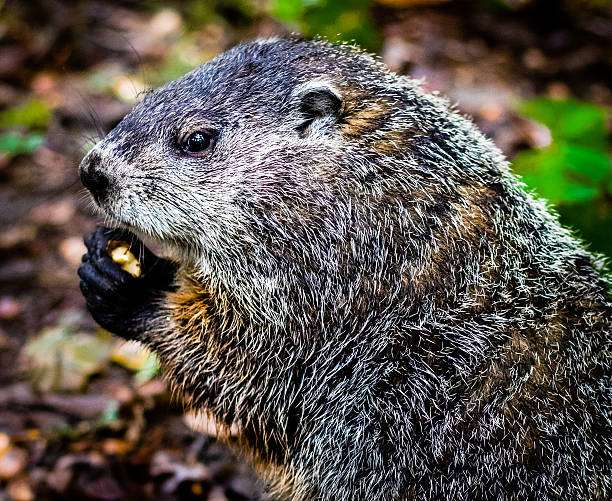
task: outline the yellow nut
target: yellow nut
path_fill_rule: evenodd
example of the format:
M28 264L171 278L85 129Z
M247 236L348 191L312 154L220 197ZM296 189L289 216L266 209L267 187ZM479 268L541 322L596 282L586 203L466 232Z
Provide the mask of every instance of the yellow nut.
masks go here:
M121 241L110 241L107 247L107 250L112 259L126 272L137 278L141 275L141 267L139 261L131 251L128 243Z

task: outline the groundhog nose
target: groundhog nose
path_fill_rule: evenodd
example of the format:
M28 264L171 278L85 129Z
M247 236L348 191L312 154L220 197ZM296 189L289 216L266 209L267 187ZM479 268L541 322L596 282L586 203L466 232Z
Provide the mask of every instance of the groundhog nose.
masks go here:
M80 167L80 176L82 183L92 194L97 201L100 201L106 194L110 185L109 178L99 169L100 159L98 154L89 154L83 161Z
M96 170L82 170L80 175L82 183L92 194L96 200L98 200L104 197L109 187L109 179L103 174Z

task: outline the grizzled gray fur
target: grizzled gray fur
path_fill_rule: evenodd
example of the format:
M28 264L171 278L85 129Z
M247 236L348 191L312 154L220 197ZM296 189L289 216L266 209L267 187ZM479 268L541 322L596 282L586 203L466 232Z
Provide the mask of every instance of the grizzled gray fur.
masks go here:
M102 326L123 337L141 340L160 356L171 384L190 405L208 410L222 429L239 428L239 446L252 457L280 500L606 500L611 498L610 355L612 312L609 281L601 261L559 224L556 214L526 191L496 147L442 98L424 93L416 81L389 72L379 61L353 47L295 39L268 39L240 45L150 94L82 160L81 176L101 212L123 230L99 229L86 240L88 251L79 272L89 310ZM142 262L143 276L132 278L111 261L105 249L109 239L129 239ZM161 242L169 260L154 257L133 234Z

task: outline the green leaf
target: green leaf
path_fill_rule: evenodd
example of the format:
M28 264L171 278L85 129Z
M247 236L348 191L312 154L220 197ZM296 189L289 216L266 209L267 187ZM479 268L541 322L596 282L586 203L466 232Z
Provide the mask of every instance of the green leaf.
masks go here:
M112 361L121 365L131 370L136 372L135 379L139 384L147 381L155 376L159 369L159 362L156 355L139 343L131 341L129 342L122 342L115 347L112 354Z
M522 103L519 107L519 111L525 115L545 125L551 132L553 142L560 142L569 143L593 149L608 154L609 150L607 124L607 110L587 102L582 102L571 99L561 101L545 98L537 98Z
M558 208L561 216L561 223L566 226L576 229L579 236L585 239L589 244L589 248L594 251L606 253L608 256L612 256L612 212L609 205L604 200L600 200L593 203L592 201L563 205Z
M157 357L154 353L149 353L149 354L145 363L137 372L134 377L137 383L143 383L151 379L156 376L159 371L160 366L159 361Z
M612 174L612 168L610 158L608 155L595 150L571 144L559 146L559 153L561 162L559 167L564 169L583 178L586 183L590 182L599 183L603 177Z
M370 9L372 4L372 0L357 0L350 2L340 2L328 0L275 0L272 6L271 13L284 21L296 26L307 36L322 36L334 42L349 41L354 41L364 48L371 50L378 50L380 43L379 37L371 16Z
M180 59L175 53L171 53L165 60L163 65L157 72L156 79L156 83L162 84L178 78L182 76L186 73L194 69L195 66L187 63Z
M108 405L100 417L101 423L106 424L114 422L119 419L119 403L116 401L111 401Z
M304 10L304 3L300 0L274 0L272 8L273 15L281 20L297 22L300 20Z
M569 174L566 163L567 149L552 146L545 149L524 152L518 155L514 162L514 171L521 175L525 183L532 188L541 196L554 203L573 202L595 199L598 194L598 186L587 177L578 180Z
M6 133L4 134L0 134L0 152L6 152L11 157L23 154L27 154L36 150L44 141L44 135L36 133L24 136L16 133Z
M612 168L610 160L610 147L606 123L607 111L590 103L569 100L561 101L544 98L538 98L522 103L521 108L522 112L547 126L551 132L552 142L549 147L524 152L518 155L514 162L514 170L523 176L524 181L540 195L555 203L564 204L575 204L602 198L612 175Z
M322 35L335 42L348 41L354 41L361 46L370 50L376 50L379 46L379 39L372 20L370 10L372 1L368 0L356 0L352 2L337 2L329 1L318 4L314 7L306 10L303 15L302 24L303 31L311 36Z
M7 127L24 127L28 129L41 130L46 129L51 113L46 103L39 101L29 101L18 107L8 109L0 112L0 126Z

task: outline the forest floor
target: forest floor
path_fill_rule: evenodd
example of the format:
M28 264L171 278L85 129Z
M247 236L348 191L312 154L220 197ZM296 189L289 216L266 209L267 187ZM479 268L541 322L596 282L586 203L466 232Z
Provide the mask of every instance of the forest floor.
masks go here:
M172 78L243 39L287 32L286 26L264 14L236 23L226 11L198 30L186 29L185 13L177 8L134 10L131 2L53 2L8 3L14 7L0 18L0 112L19 103L40 103L45 142L29 154L0 156L0 501L75 499L91 500L174 499L245 500L266 498L247 463L214 439L214 427L204 416L196 416L171 398L153 359L99 330L86 312L76 273L84 248L81 237L97 225L76 171L85 150L118 122L145 88ZM582 98L603 106L612 106L612 63L609 52L612 18L596 11L544 11L537 8L497 13L454 2L445 5L399 10L377 6L373 14L382 40L381 57L392 70L425 79L424 87L448 95L511 159L520 151L548 142L548 130L518 115L516 105L523 99L538 95Z

